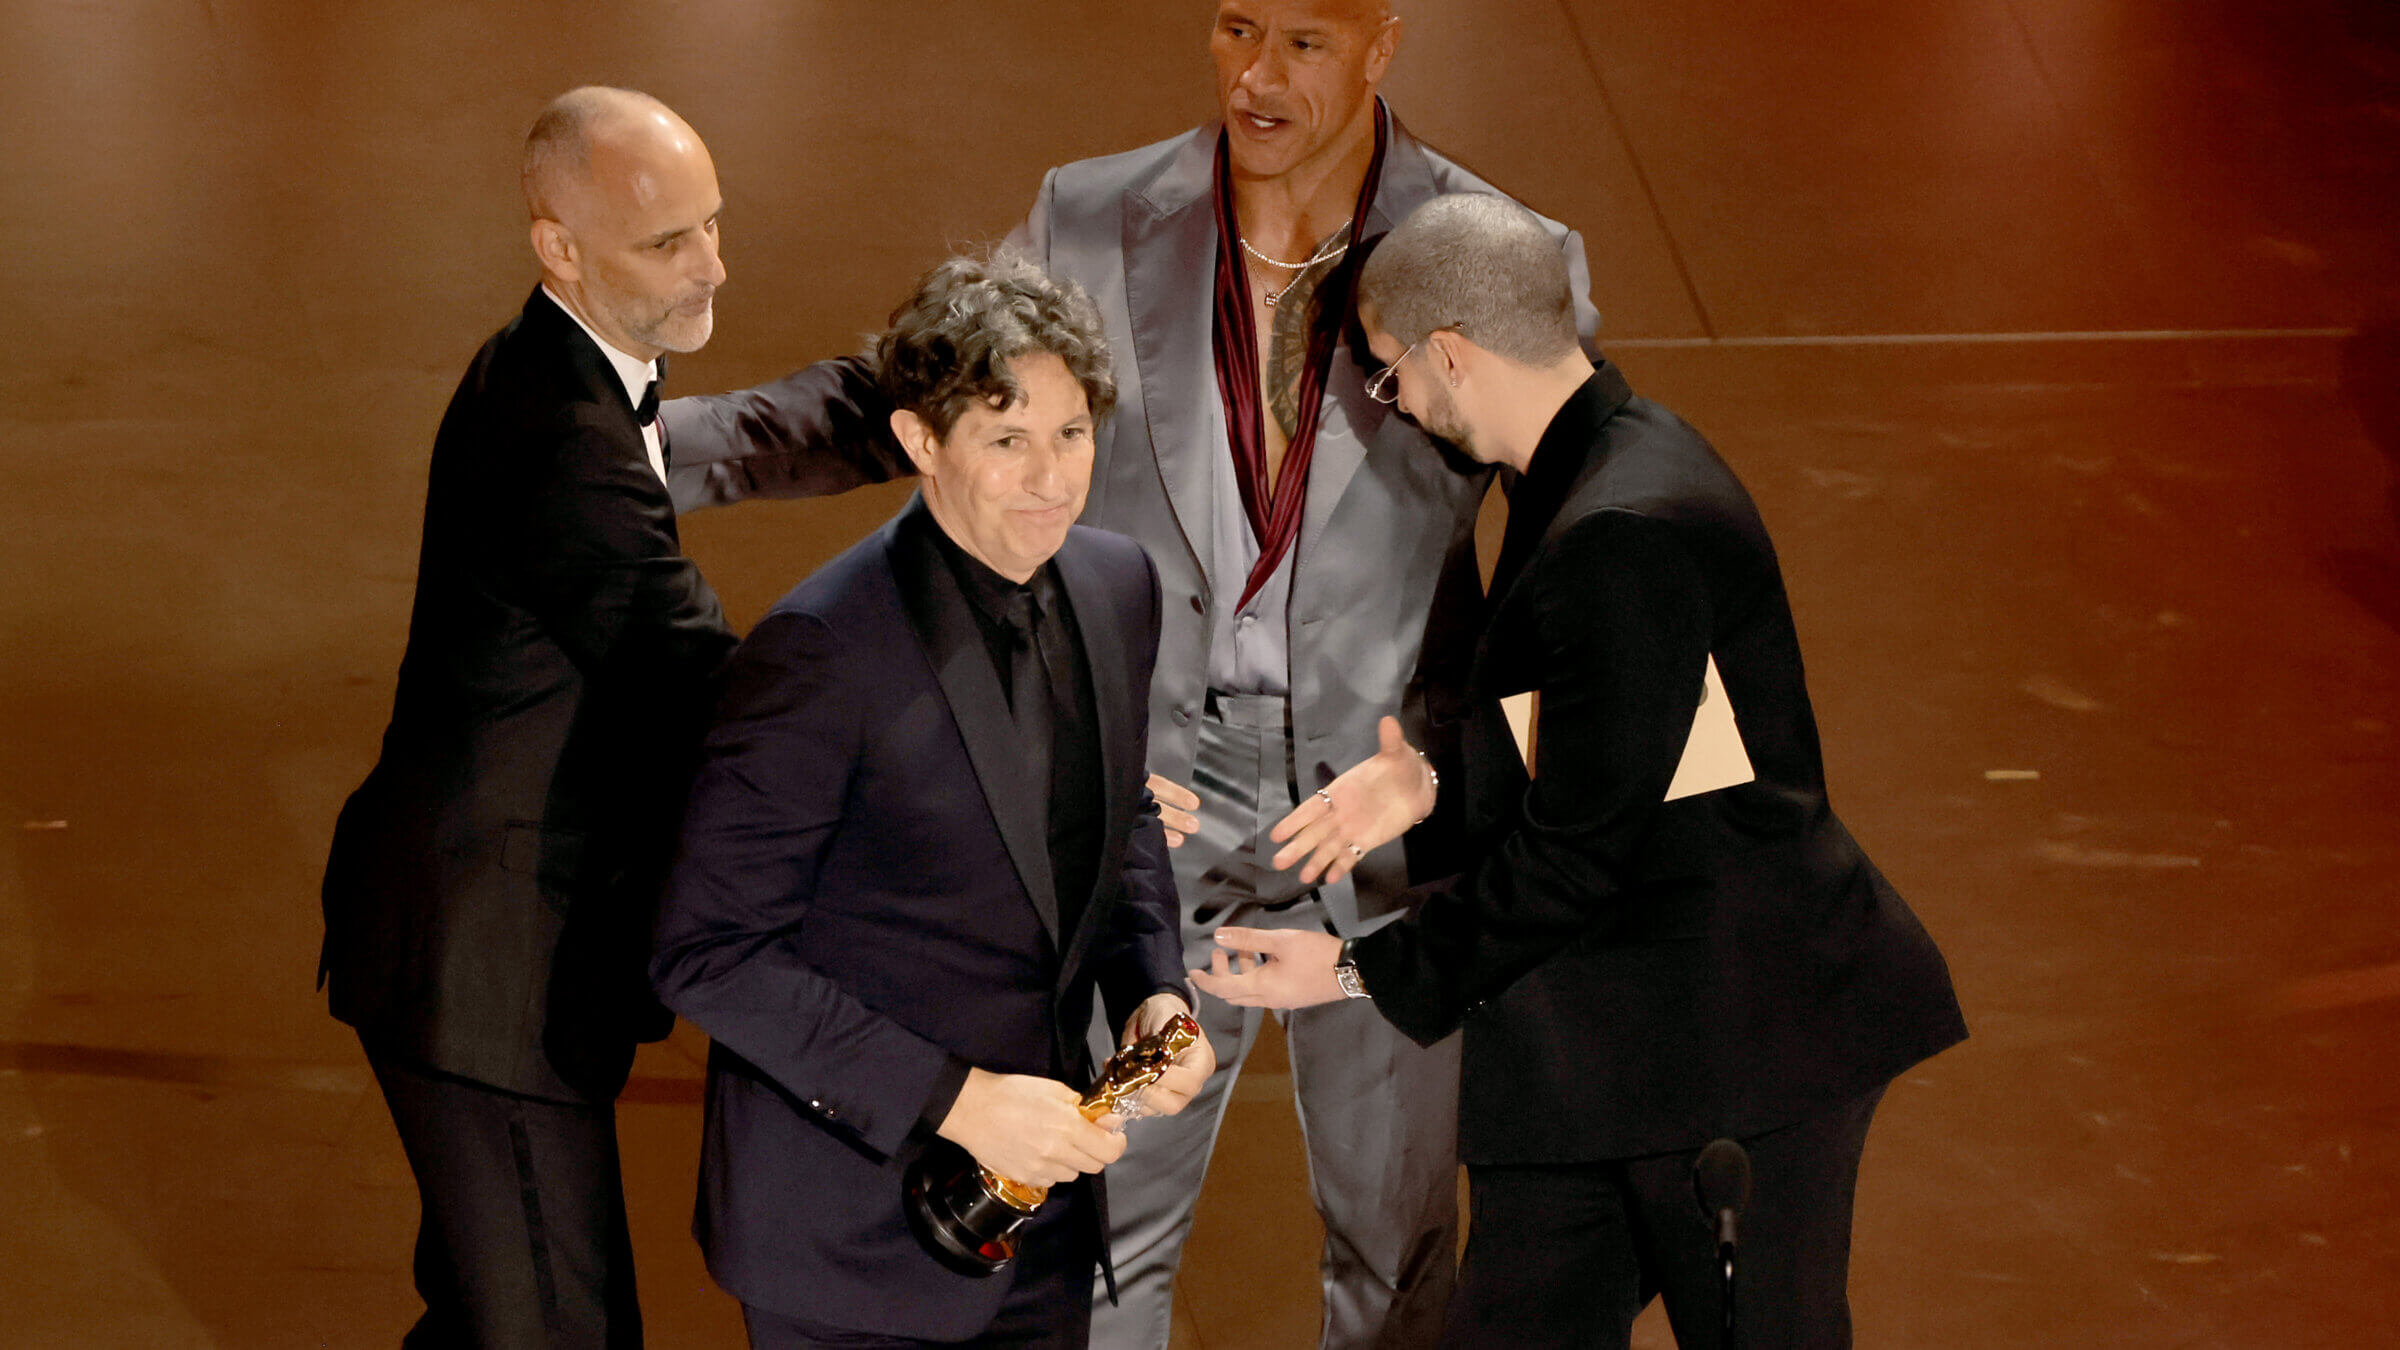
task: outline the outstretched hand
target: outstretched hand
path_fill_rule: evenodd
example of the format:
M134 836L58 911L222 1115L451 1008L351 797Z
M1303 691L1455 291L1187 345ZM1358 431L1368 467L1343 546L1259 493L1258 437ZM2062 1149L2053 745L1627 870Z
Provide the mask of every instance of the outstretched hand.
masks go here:
M1269 831L1271 840L1284 846L1272 858L1272 867L1283 871L1303 862L1299 879L1306 884L1344 879L1371 849L1397 838L1433 811L1436 781L1423 756L1407 743L1397 719L1386 715L1379 723L1380 750L1301 802Z
M1345 997L1335 973L1343 940L1331 934L1306 930L1266 930L1224 927L1215 934L1219 949L1212 956L1211 969L1189 971L1191 980L1203 991L1237 1006L1291 1009L1336 1001Z

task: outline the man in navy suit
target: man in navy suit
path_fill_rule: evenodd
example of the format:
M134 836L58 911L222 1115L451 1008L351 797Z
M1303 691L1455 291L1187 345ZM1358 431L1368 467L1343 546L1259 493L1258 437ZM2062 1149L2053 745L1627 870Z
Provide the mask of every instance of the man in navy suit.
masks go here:
M929 273L876 348L893 430L921 476L921 494L885 527L804 582L774 607L738 651L685 820L681 853L662 902L652 977L662 1001L713 1037L696 1231L716 1279L743 1303L753 1347L987 1344L1083 1347L1104 1228L1099 1174L1125 1142L1076 1110L1093 1070L1084 1039L1096 991L1129 1040L1190 1009L1164 834L1146 787L1146 697L1160 634L1160 584L1139 545L1073 524L1089 487L1095 429L1115 400L1107 347L1089 299L1018 258L954 259ZM903 1214L903 1172L939 1135L997 1174L1057 1189L1021 1235L1016 1263L993 1279L952 1273L921 1246ZM1151 1110L1177 1112L1215 1065L1204 1041L1148 1092Z

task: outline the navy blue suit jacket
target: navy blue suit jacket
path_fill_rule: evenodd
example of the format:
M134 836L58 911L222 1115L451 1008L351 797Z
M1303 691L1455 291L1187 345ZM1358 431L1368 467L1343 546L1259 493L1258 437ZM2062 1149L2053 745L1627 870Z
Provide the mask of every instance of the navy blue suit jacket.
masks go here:
M1183 989L1175 893L1146 779L1146 698L1159 635L1159 588L1147 556L1129 539L1075 527L1055 559L1091 673L1106 786L1099 879L1074 931L1060 933L1042 816L1047 783L1031 783L991 658L964 599L938 563L896 543L898 518L803 582L773 608L738 650L685 819L681 851L662 902L652 976L661 1000L713 1037L696 1230L715 1278L741 1301L823 1324L946 1341L976 1334L996 1312L1010 1281L953 1275L920 1249L902 1214L902 1172L931 1137L921 1118L958 1060L995 1072L1044 1075L1087 1086L1092 1070L1082 1037L1097 989L1118 1025L1152 992Z

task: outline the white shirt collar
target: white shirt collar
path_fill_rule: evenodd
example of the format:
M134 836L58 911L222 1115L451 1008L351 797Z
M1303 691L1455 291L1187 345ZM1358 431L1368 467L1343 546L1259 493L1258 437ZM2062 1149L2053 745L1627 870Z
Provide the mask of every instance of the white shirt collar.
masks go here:
M622 381L630 404L638 408L648 386L656 377L656 362L640 360L621 351L605 340L553 292L545 281L540 286L541 291L585 332L599 348Z

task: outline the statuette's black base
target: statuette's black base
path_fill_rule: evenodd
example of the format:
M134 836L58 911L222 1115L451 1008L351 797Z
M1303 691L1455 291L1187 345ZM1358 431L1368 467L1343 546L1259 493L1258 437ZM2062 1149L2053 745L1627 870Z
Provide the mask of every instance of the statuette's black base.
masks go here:
M968 1276L989 1277L1006 1269L1016 1257L1015 1231L1029 1216L990 1192L973 1160L942 1151L919 1157L906 1175L904 1211L919 1242L946 1267Z

